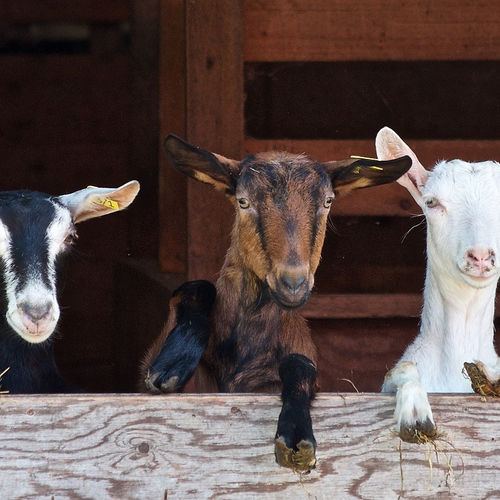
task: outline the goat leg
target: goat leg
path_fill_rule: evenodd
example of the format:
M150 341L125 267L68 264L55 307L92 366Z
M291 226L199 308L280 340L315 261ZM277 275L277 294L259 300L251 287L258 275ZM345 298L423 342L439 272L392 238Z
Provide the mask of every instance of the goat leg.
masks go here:
M317 369L310 359L305 356L295 353L285 356L280 364L279 373L283 385L282 394L282 409L279 417L275 443L275 454L277 463L282 466L291 468L296 471L303 472L308 472L315 467L316 461L315 453L316 449L316 441L313 434L312 423L310 415L310 402L314 396L317 380Z
M193 374L206 347L210 333L210 315L216 294L215 287L208 281L199 280L185 283L174 291L170 304L170 318L174 318L174 325L170 320L156 344L146 358L154 361L145 363L145 385L148 392L154 393L167 392L182 392Z

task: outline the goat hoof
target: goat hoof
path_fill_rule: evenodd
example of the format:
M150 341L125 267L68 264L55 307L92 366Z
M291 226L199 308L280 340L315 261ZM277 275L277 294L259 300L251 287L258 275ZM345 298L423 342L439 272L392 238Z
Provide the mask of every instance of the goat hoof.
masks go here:
M162 374L157 372L153 373L148 372L145 381L146 388L150 393L155 394L164 393L168 393L177 392L179 385L179 376L174 376L170 377L164 380L162 378Z
M428 442L434 440L437 436L437 430L435 425L430 419L426 419L426 421L422 422L418 421L413 423L410 425L402 425L399 432L399 436L403 441L411 443L423 443Z
M281 466L289 468L297 472L308 473L316 467L315 446L310 440L301 440L296 446L297 449L289 448L286 444L284 436L281 436L275 439L275 454L277 463Z
M494 383L490 382L486 376L483 371L476 363L470 363L464 362L464 368L471 381L471 385L474 392L483 396L487 396L500 397L500 380Z

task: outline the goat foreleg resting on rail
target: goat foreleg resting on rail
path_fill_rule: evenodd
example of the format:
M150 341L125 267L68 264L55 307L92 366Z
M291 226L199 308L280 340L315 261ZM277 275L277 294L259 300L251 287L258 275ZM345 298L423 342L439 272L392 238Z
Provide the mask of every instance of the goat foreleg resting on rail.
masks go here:
M144 383L148 391L153 393L166 392L182 392L193 374L206 347L210 333L210 314L216 293L215 288L210 282L201 280L185 283L175 290L171 299L169 320L159 338L147 355L143 365L145 374Z
M413 362L407 361L402 361L391 370L386 375L382 389L382 392L396 392L396 407L394 416L397 424L397 430L401 439L408 442L419 442L419 432L430 438L436 437L436 429L430 405L428 399L427 393L421 383L417 366Z
M317 369L310 359L300 354L289 354L280 362L279 373L283 385L282 394L283 405L279 418L275 442L275 453L278 464L298 471L307 472L314 468L316 463L315 453L316 447L316 441L313 434L312 423L310 415L310 402L315 394L317 383Z

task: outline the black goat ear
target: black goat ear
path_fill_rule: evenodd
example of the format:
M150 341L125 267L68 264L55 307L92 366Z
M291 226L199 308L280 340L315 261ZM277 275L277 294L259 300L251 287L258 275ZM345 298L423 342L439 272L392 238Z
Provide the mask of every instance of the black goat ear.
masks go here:
M339 195L345 194L353 190L368 187L389 183L398 179L408 171L412 164L412 159L408 156L385 161L375 160L376 159L355 158L347 160L329 162L325 164L331 179L334 192Z
M235 193L236 185L240 170L239 166L240 162L236 160L229 159L225 157L194 146L175 135L171 134L165 138L163 145L166 153L175 168L189 177L204 183L211 185L217 190L229 196L233 196Z

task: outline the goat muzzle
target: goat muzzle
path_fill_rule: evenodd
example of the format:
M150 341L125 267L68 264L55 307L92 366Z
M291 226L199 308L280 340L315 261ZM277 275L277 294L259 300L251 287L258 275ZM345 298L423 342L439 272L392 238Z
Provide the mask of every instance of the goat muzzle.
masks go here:
M282 309L289 310L297 309L306 303L309 297L312 285L313 279L305 269L301 267L294 267L296 268L285 269L271 279L267 279L273 299Z

